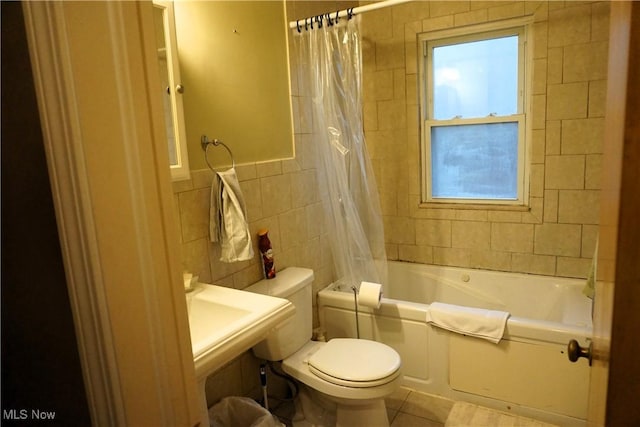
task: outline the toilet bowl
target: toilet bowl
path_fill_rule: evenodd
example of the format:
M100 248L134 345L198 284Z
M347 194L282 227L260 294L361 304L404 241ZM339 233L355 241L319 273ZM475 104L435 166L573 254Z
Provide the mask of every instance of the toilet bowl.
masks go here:
M327 342L320 342L310 341L294 354L282 361L282 367L285 372L306 385L325 394L330 398L353 400L352 404L357 404L358 400L380 399L390 395L398 386L401 379L400 370L400 358L394 350L387 346L373 341L350 339L334 339ZM385 347L376 348L375 353L370 350L379 346Z
M313 270L290 267L278 273L275 279L260 281L245 290L289 299L296 308L296 315L253 348L254 355L263 359L274 361L282 361L282 369L293 378L320 393L326 398L336 404L336 426L389 426L384 399L397 389L402 378L401 371L401 359L397 352L387 345L369 340L346 338L337 338L324 342L311 341L312 325L312 317L311 284L313 280Z

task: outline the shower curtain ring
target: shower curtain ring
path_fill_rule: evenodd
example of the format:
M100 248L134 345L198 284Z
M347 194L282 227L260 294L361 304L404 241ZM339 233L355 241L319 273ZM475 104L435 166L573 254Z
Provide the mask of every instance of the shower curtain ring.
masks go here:
M305 31L308 31L308 18L305 18Z
M301 33L301 28L299 22L299 20L296 20L296 24L298 33Z
M336 16L334 22L337 23L339 19L339 10L336 11Z

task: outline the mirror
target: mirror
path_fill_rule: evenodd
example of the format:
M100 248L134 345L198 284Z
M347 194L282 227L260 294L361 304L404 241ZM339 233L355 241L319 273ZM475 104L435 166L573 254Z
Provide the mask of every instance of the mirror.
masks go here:
M177 53L185 93L176 96L184 103L184 129L189 162L192 170L208 168L200 142L202 135L223 141L230 149L237 164L288 158L293 157L293 134L288 61L287 32L284 1L180 1L173 4ZM224 149L210 148L208 159L214 168L231 166L230 156Z
M184 93L184 87L181 82L179 66L177 55L177 45L175 35L175 23L173 5L171 1L154 0L154 23L158 62L161 80L161 85L159 89L162 93L170 168L173 180L182 180L190 178L189 164L186 144L187 140L185 131L182 94Z

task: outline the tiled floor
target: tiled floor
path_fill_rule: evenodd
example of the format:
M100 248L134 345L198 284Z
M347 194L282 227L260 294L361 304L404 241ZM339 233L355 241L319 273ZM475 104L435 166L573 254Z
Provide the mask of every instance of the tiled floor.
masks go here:
M445 422L454 403L454 401L421 393L404 388L401 388L392 395L386 399L386 403L390 426L395 427L443 427Z
M456 402L445 424L446 427L492 426L493 427L558 427L555 425L532 419L498 411L465 402Z

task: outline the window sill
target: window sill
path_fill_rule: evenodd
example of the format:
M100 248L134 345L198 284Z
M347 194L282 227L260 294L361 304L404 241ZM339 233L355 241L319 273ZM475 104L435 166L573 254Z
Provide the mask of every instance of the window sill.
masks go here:
M423 202L419 204L419 209L447 209L470 210L482 210L505 211L511 211L526 212L530 211L530 206L522 205L487 204L453 203Z

